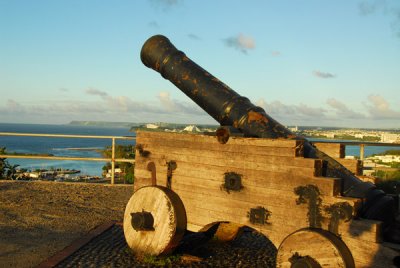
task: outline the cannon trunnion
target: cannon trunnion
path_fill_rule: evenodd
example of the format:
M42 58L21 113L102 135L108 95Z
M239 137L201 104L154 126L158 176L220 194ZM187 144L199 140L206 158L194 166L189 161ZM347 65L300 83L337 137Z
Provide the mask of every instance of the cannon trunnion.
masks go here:
M148 40L142 48L141 57L144 64L160 72L162 76L172 82L223 126L213 135L172 133L140 130L136 132L136 148L134 193L125 210L124 231L128 244L135 253L157 255L169 253L178 245L185 229L192 231L205 231L218 224L232 223L235 227L248 226L266 235L278 249L276 261L277 267L392 267L394 258L399 255L399 245L383 243L384 234L396 241L397 234L394 222L393 200L371 184L362 182L356 175L334 159L316 148L304 138L296 136L266 114L264 110L251 104L247 98L242 97L189 59L172 45L166 37L154 36ZM238 131L242 136L229 136Z

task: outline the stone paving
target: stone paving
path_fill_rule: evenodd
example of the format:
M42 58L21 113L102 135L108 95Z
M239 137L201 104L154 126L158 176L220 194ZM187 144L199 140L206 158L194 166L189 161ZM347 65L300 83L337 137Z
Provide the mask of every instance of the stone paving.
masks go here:
M213 238L209 239L200 233L191 233L185 236L181 245L172 256L155 258L151 257L145 257L140 260L133 256L124 239L123 229L121 225L115 225L108 230L95 238L79 250L57 265L56 267L165 267L271 267L275 267L275 263L276 249L270 241L263 235L249 228L245 228L242 234L234 240L230 242L221 242ZM198 261L193 261L193 259L198 259Z

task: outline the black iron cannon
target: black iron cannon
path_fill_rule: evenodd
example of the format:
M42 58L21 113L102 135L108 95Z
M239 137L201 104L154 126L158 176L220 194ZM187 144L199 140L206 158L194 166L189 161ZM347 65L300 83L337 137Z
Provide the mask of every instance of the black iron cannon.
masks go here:
M308 158L317 158L323 160L323 176L342 178L342 196L362 198L366 201L357 213L360 217L384 221L386 229L386 239L397 240L394 230L394 200L382 191L377 189L372 183L363 182L338 162L315 147L303 137L297 136L267 114L263 109L252 104L247 98L240 95L187 57L183 52L176 49L169 39L161 35L155 35L146 41L141 51L141 60L146 66L155 70L170 81L223 126L231 126L243 133L244 137L275 138L300 139L304 140L304 156Z

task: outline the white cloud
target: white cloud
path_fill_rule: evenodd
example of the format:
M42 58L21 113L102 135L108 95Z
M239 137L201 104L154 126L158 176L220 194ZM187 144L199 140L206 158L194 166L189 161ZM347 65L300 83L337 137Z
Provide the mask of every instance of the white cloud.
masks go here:
M366 117L366 116L360 113L356 112L349 108L343 103L339 101L334 98L329 98L326 102L329 106L335 110L337 116L342 119L361 119Z
M273 101L268 103L263 99L259 99L256 104L266 110L266 111L271 117L275 118L275 117L279 120L286 120L291 118L300 119L310 119L308 118L317 119L315 118L321 119L325 117L326 110L322 108L318 107L311 107L305 104L289 105L283 103L279 101Z
M33 123L66 123L73 120L145 122L157 122L202 123L216 123L210 116L195 104L189 101L180 101L172 98L169 92L161 91L154 100L136 101L130 97L122 96L112 96L104 91L92 88L85 90L86 94L93 96L93 98L81 98L81 100L62 100L30 102L20 102L10 99L0 103L0 122ZM369 95L364 106L365 110L356 112L346 104L334 98L328 98L325 105L311 106L307 104L287 104L276 100L268 102L260 98L255 104L265 109L270 116L283 124L310 125L376 127L391 127L400 125L400 112L397 107L391 108L389 102L380 95ZM365 115L360 112L365 112Z
M248 51L248 50L256 48L255 47L255 41L252 37L243 35L244 34L239 34L238 36L232 37L227 38L223 40L226 46L235 48L246 54Z
M371 118L376 119L400 119L400 111L396 111L390 108L388 101L381 96L379 95L369 95L368 98L369 103L365 104Z
M73 120L91 120L112 121L151 122L155 121L178 122L184 123L196 121L206 123L212 123L214 120L198 107L192 103L178 101L171 98L168 92L160 92L157 99L150 101L136 101L126 96L111 96L107 92L92 88L83 91L87 94L97 98L84 98L78 101L74 100L40 101L32 103L17 102L11 99L2 104L0 100L0 122L35 123L66 123Z

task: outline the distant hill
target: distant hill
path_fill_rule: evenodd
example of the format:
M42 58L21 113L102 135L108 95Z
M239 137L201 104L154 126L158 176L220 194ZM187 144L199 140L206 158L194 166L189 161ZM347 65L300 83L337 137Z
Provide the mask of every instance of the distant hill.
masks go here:
M72 121L68 124L70 125L79 126L86 126L107 127L128 128L132 131L134 131L139 128L146 128L146 125L150 124L148 123L142 123L122 122L118 122L96 121ZM156 122L158 123L150 123L160 128L161 129L183 129L189 125L193 125L191 124L174 123ZM194 124L197 126L203 128L216 128L217 126L218 125L202 124Z
M143 125L143 123L122 122L117 122L97 121L72 121L68 124L70 125L79 126L88 126L107 127L127 128Z

